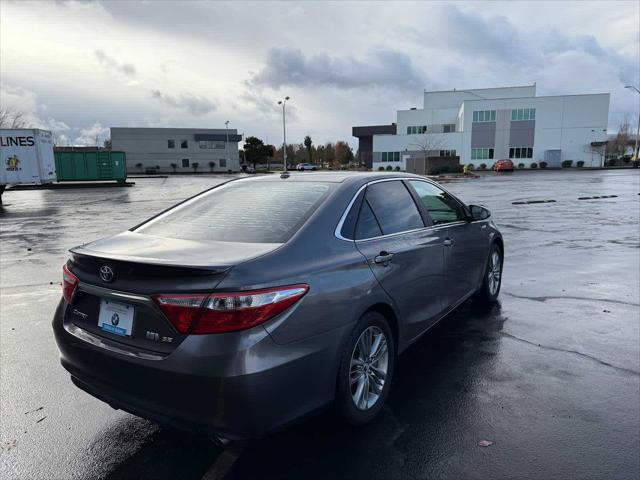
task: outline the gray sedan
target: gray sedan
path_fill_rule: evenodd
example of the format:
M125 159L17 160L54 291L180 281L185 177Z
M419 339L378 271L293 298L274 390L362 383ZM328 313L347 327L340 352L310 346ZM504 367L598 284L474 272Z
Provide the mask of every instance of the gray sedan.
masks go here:
M504 244L486 208L466 205L437 184L417 175L374 173L320 173L312 175L287 174L233 180L199 194L125 232L72 249L70 258L63 268L63 294L52 323L64 366L78 387L115 407L158 422L227 438L257 437L332 404L352 425L368 422L379 412L388 396L397 356L460 303L475 295L477 302L495 302L500 289Z

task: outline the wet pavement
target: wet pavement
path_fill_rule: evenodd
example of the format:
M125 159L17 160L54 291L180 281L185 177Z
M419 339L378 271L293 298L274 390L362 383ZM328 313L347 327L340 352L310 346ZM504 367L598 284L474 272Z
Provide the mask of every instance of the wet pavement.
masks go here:
M488 311L478 311L472 303L465 304L427 334L400 358L387 406L374 422L360 429L344 426L327 412L266 438L222 449L201 436L165 429L107 406L74 387L60 364L49 322L60 295L61 268L69 247L120 231L225 178L208 176L137 179L135 188L6 192L0 212L0 478L220 478L224 472L229 479L262 478L533 478L640 478L640 171L632 171L524 172L449 183L445 186L467 202L487 205L505 238L506 258L500 304ZM511 202L552 199L557 202L515 205ZM583 200L577 198L617 194L614 198ZM478 446L483 439L493 443L487 447Z

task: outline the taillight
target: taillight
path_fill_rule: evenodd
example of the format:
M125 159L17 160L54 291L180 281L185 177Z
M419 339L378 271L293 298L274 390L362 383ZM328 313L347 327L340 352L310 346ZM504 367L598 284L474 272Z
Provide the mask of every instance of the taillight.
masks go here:
M206 294L181 295L177 294L158 295L153 298L167 317L181 334L207 334L228 332L247 329L263 323L279 314L291 306L304 296L309 289L308 285L300 284L243 292L225 292Z
M65 264L63 267L63 273L62 290L63 296L68 303L71 303L73 297L75 292L76 287L79 281L77 277L71 272Z

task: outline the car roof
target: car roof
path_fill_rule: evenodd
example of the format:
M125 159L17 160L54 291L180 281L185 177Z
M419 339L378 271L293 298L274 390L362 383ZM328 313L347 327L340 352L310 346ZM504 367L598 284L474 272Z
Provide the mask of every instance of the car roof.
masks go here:
M418 175L400 172L311 172L304 173L291 171L292 172L286 172L286 176L282 174L269 174L239 179L238 181L273 182L280 182L284 181L291 182L319 182L342 183L355 183L360 182L364 183L381 179L400 178L425 178Z

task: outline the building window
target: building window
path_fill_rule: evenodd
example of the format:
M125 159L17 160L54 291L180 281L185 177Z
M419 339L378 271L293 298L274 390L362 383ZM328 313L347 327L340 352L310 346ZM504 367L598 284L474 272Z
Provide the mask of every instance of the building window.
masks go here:
M381 161L384 162L399 162L400 160L400 152L382 152L381 155Z
M473 111L473 122L496 122L496 110L485 110L483 111Z
M181 148L183 149L187 149L188 147L188 141L186 140L182 140L181 143Z
M494 159L494 148L472 148L471 157L472 160L479 160Z
M226 163L227 163L226 159L222 158L220 159L219 160L219 166L222 167L226 167Z
M521 108L517 109L511 109L511 120L514 121L531 120L535 120L535 114L536 108Z
M533 158L533 149L530 147L510 147L509 152L509 158L517 158L515 159L524 158Z
M175 147L175 140L167 140L167 145L169 149L174 149Z
M443 133L454 133L456 130L456 125L454 124L444 124L443 127Z
M407 126L407 134L422 134L427 132L427 126Z
M189 159L185 158L183 158L181 162L182 162L182 167L184 168L188 168L189 166Z
M440 150L439 155L441 157L455 157L456 155L456 150L454 149L452 150Z

